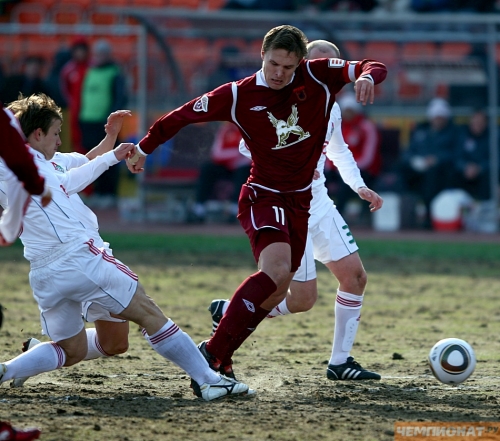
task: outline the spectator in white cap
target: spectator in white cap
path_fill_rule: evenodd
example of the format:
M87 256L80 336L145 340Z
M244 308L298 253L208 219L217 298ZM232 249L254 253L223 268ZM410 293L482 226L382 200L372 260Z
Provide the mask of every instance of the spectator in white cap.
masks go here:
M434 98L429 104L426 111L427 121L417 124L411 134L409 145L404 154L402 159L401 176L405 191L413 193L421 199L426 208L426 216L423 228L432 229L430 214L430 204L432 200L440 191L452 187L452 165L454 150L457 143L457 128L451 118L452 114L451 109L447 101L441 98Z

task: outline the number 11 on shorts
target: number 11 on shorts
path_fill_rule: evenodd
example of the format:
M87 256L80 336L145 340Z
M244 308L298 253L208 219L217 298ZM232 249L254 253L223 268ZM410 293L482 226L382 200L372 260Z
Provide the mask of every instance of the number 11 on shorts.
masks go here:
M275 212L276 220L277 223L282 223L280 224L285 225L285 219L284 210L282 207L272 206Z

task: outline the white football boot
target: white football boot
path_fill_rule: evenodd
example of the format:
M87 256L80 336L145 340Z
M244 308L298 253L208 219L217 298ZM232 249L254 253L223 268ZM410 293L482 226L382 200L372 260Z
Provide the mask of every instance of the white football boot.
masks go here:
M205 383L201 385L191 379L191 386L196 396L202 398L206 401L210 401L229 395L251 395L255 394L255 391L251 389L245 384L221 375L219 383L211 384Z

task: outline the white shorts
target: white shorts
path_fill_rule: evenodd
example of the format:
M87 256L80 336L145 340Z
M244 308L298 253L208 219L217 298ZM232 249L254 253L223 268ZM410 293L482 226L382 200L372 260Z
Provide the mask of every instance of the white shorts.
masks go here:
M37 259L31 262L30 281L34 296L39 306L43 332L56 342L75 336L85 327L82 318L82 304L86 302L95 303L111 313L120 314L129 304L137 289L138 277L126 266L118 260L111 256L102 248L97 248L94 244L94 240L90 239L86 242L80 241L64 244L44 259Z
M122 323L127 321L122 319L116 318L111 316L109 311L97 303L91 302L85 302L82 306L82 316L86 322L94 322L98 320Z
M327 213L313 226L309 227L305 251L299 268L293 278L294 281L305 282L317 278L315 259L324 264L334 261L337 261L357 251L358 247L346 223L333 203Z

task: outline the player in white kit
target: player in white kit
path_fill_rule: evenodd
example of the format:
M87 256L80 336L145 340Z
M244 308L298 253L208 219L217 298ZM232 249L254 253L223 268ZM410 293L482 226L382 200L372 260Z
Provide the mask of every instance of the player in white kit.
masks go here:
M30 284L40 310L42 329L52 340L37 345L15 358L0 364L0 383L20 377L28 377L78 363L86 357L88 351L86 330L81 319L82 302L95 302L108 311L140 325L148 335L148 341L159 354L181 367L192 379L191 384L196 395L208 401L230 394L245 394L250 391L247 385L223 377L211 370L191 338L169 319L145 293L135 274L125 265L106 252L86 226L81 223L70 195L81 191L111 166L128 157L133 149L133 144L122 144L113 150L65 173L61 166L51 161L61 143L60 136L63 115L52 99L42 94L15 101L9 106L19 120L27 138L40 173L45 179L53 194L53 202L44 208L35 196L26 213L24 230L21 235L26 259L30 261Z
M94 322L95 328L86 328L88 350L84 360L106 357L124 353L128 348L128 339L129 325L128 321L111 316L109 312L97 304L86 301L82 306L82 314L87 322ZM96 157L112 150L115 145L117 137L122 127L124 117L131 116L131 112L127 110L120 110L110 114L104 127L106 136L99 145L84 155L75 152L71 153L56 152L51 161L56 173L65 173L70 169L80 167ZM95 245L99 248L105 249L107 254L111 256L113 251L109 248L109 243L103 241L99 234L98 220L94 212L84 204L79 195L77 193L69 195L81 223L86 227L89 234L95 241ZM23 351L28 350L41 342L32 336L23 343ZM19 377L11 381L11 387L22 387L29 377ZM0 205L7 206L7 199L4 190L4 182L0 182Z
M358 253L358 247L346 223L329 197L325 182L324 168L326 157L326 145L334 146L333 153L329 158L338 168L342 178L361 198L369 202L372 213L381 208L383 203L382 198L375 192L366 187L353 156L343 138L341 128L341 114L339 106L336 102L332 107L324 150L318 162L316 178L313 182L306 248L299 267L294 276L287 294L283 301L270 312L268 318L307 311L312 308L317 299L316 265L315 259L324 264L339 281L335 306L335 328L332 352L327 371L327 377L332 380L350 380L381 379L380 375L362 368L350 355L359 324L361 308L367 281L367 276ZM328 41L318 40L308 44L308 58L338 58L340 54L338 48ZM230 302L219 298L213 301L209 308L213 321L213 332L217 327ZM246 156L251 156L243 141L240 145L240 151Z

